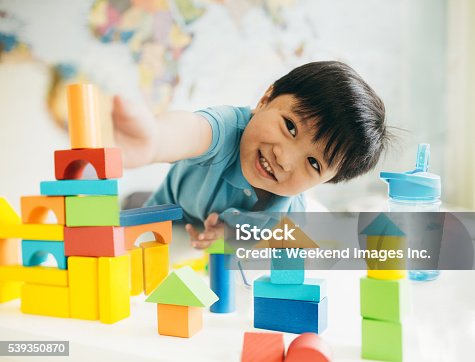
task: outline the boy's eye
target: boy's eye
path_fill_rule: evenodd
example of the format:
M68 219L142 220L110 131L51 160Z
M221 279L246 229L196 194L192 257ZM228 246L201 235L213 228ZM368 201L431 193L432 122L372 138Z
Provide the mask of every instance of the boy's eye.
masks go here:
M297 130L295 126L291 120L285 119L285 123L288 130L290 134L294 137L296 136Z
M308 160L310 164L313 168L319 172L320 172L320 167L317 160L316 159L312 157L308 157Z

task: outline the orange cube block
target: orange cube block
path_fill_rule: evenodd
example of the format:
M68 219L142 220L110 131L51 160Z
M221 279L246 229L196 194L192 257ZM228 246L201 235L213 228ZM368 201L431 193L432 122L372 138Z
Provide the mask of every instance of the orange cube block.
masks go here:
M154 235L156 241L163 244L169 244L172 239L172 220L168 221L146 224L131 226L125 226L125 246L126 250L132 250L137 239L142 235L148 232L152 232Z
M93 84L73 84L68 86L67 90L68 106L69 130L71 149L92 148L102 148L101 129L100 124L98 90Z
M56 224L65 225L65 200L64 196L23 196L21 199L21 214L23 223L36 224L44 224L50 210L55 214L57 220Z
M166 304L157 304L158 322L158 333L164 335L188 338L194 335L202 328L203 312L202 308L197 307L181 306Z

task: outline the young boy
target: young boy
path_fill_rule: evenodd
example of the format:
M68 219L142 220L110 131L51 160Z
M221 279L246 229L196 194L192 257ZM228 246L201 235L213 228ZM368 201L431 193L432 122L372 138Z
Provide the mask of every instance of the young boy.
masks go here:
M354 178L374 168L389 139L385 124L385 110L383 102L353 69L341 62L327 61L309 63L293 70L270 86L253 110L247 107L218 106L195 112L166 112L155 118L146 110L129 106L119 98L115 97L113 115L116 141L123 150L125 167L133 167L155 162L168 162L173 163L165 181L146 204L149 205L169 203L179 204L183 209L186 225L193 247L206 248L223 234L223 222L233 223L225 217L248 211L305 211L305 203L302 192L324 182L336 183ZM204 223L204 232L198 232L191 224Z

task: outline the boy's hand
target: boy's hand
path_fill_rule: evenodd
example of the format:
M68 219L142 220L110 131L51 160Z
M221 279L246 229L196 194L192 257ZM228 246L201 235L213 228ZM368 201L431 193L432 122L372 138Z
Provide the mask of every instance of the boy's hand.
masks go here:
M216 213L211 213L204 222L204 231L200 233L190 224L187 224L185 227L187 231L190 236L190 241L193 247L197 249L205 249L209 247L212 243L218 239L222 238L224 235L224 223L219 220L219 215Z
M113 100L112 120L113 120L115 142L123 151L123 159L124 167L129 168L137 167L151 163L154 159L156 153L154 136L155 124L155 118L149 109L143 104L127 102L117 95Z

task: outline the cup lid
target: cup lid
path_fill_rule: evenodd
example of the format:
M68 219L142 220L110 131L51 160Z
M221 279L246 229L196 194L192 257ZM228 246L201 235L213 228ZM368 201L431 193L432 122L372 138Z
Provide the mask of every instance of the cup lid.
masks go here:
M416 161L416 169L411 171L401 173L393 172L380 172L380 178L388 184L388 193L390 198L404 200L425 200L429 201L433 200L440 199L441 195L441 180L439 175L433 174L427 172L429 164L430 152L430 144L419 144Z

